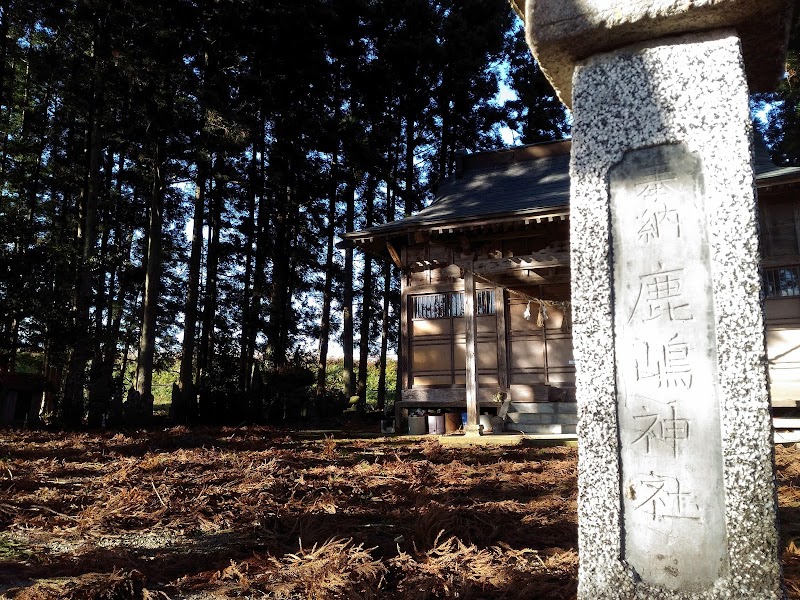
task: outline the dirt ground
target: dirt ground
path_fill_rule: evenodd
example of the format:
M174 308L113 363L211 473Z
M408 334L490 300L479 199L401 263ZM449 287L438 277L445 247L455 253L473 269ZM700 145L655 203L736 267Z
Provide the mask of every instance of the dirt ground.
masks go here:
M575 448L498 447L446 448L433 439L412 443L401 440L359 440L339 432L334 438L266 427L177 429L120 433L63 433L7 430L0 432L0 593L6 598L83 600L241 598L312 599L353 598L426 599L575 598L577 570L576 453ZM800 449L777 448L784 567L791 598L800 597Z

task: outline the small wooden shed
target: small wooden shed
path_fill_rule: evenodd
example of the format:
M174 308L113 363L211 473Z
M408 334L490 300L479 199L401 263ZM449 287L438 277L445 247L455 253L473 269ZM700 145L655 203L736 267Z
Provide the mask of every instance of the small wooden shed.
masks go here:
M48 383L45 378L39 375L18 373L0 372L0 425L33 425L38 423L43 395Z
M406 407L442 408L463 407L468 414L468 425L476 426L481 408L499 408L498 400L510 400L507 428L540 433L569 433L575 430L575 364L572 351L569 281L569 165L571 141L559 141L460 156L455 176L442 184L434 203L409 218L346 234L344 242L369 253L390 258L402 272L399 365L401 398L396 404L396 416ZM770 365L774 402L794 406L800 398L800 206L797 195L800 168L779 168L772 164L763 146L758 148L756 162L763 236L764 270Z

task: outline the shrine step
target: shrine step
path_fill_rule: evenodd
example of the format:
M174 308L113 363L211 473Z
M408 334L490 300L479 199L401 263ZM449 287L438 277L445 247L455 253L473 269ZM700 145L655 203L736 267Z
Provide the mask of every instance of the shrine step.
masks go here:
M577 414L574 412L539 412L515 411L512 404L506 416L506 422L510 423L532 425L548 425L552 424L565 425L575 425L577 422Z
M507 412L512 413L557 414L577 414L577 403L573 402L517 402L511 401Z
M544 435L549 434L576 434L576 425L572 424L561 424L559 423L549 424L520 423L506 422L506 431L515 431L523 433Z

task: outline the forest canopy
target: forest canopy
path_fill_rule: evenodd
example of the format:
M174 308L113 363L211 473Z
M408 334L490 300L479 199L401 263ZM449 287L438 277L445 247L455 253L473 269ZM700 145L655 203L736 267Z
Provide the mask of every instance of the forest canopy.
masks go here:
M33 354L47 382L47 408L64 425L114 423L125 417L144 420L152 413L153 371L175 369L172 417L180 421L261 418L270 393L283 387L316 385L317 409L331 395L325 384L329 341L344 349L343 393L366 395L368 357L378 357L383 375L378 385L379 406L386 402L385 366L396 336L398 281L391 265L336 249L339 233L400 218L428 203L438 183L453 172L456 150L474 151L502 145L501 127L523 142L560 138L568 132L567 116L527 52L519 24L505 0L406 0L200 1L0 0L0 186L0 365L12 372ZM511 103L498 102L502 84Z
M370 358L378 364L377 405L391 402L386 366L397 336L398 274L391 264L335 247L341 233L402 218L429 203L441 181L454 173L456 154L503 146L503 133L522 144L569 136L569 118L529 52L520 23L505 0L273 0L180 0L107 2L99 0L0 0L0 372L32 365L47 380L46 405L51 418L69 426L147 419L152 413L154 373L174 370L171 415L176 422L262 420L270 403L299 389L315 391L315 412L336 401L326 382L331 343L342 348L341 391L366 401ZM782 162L797 161L796 35L782 91L753 99L769 141Z

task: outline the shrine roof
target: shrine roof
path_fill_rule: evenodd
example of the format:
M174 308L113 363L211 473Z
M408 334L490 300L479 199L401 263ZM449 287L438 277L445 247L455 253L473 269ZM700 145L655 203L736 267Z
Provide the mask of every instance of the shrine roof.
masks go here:
M343 245L363 246L380 238L389 238L415 231L446 226L463 226L476 223L495 222L543 215L568 213L570 197L569 168L571 141L563 140L458 156L456 175L440 185L435 199L430 205L411 216L400 220L345 234ZM755 168L758 187L800 181L800 168L775 166L763 142L757 140L755 151Z

